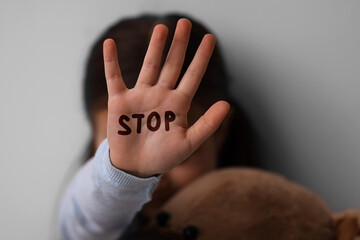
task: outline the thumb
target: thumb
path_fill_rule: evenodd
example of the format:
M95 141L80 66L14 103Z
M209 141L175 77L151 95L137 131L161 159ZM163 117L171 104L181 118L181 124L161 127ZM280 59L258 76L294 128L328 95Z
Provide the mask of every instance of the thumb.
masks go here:
M220 125L229 111L230 107L229 103L222 101L218 101L209 108L204 115L197 120L186 132L186 137L189 143L191 148L191 152L195 151L207 138L211 136Z

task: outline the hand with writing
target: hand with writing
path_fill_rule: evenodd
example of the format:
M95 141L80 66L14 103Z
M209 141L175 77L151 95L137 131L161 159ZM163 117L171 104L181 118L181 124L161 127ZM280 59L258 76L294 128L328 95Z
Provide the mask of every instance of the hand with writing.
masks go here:
M190 128L187 124L187 114L192 100L207 66L215 44L215 37L210 34L205 35L191 63L176 89L174 87L180 74L191 30L191 22L186 19L180 19L177 24L172 44L163 67L158 76L161 58L168 31L165 25L159 24L155 26L143 64L135 88L127 89L122 78L118 62L115 43L112 39L105 40L103 46L104 55L105 73L108 91L108 115L107 136L110 149L110 158L113 165L119 169L139 177L148 177L166 172L178 165L188 157L218 128L229 110L229 104L223 101L219 101L209 108L205 114Z

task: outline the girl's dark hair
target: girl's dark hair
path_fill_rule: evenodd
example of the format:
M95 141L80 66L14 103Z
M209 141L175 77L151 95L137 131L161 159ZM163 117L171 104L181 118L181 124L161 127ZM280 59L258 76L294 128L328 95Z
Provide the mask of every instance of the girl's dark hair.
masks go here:
M169 31L163 54L161 65L162 67L170 46L177 22L181 18L188 18L192 23L192 28L184 64L179 78L180 80L190 63L204 35L209 32L206 28L196 21L188 16L173 14L162 16L146 14L138 17L124 19L116 23L105 31L94 44L91 49L87 60L85 77L84 82L84 101L87 118L93 127L93 115L97 110L107 108L107 90L104 70L102 46L105 39L110 38L114 39L116 44L119 63L124 81L128 88L132 88L135 84L142 65L143 61L153 29L155 25L161 23L167 26ZM252 166L257 165L253 145L251 125L237 104L229 98L228 89L228 84L229 80L218 45L217 43L198 90L192 102L200 106L205 110L218 100L225 100L229 102L233 113L227 137L225 141L219 157L218 167L237 165L248 165ZM92 138L87 145L84 162L94 155L96 150ZM193 123L189 121L189 126ZM192 113L191 107L189 113Z

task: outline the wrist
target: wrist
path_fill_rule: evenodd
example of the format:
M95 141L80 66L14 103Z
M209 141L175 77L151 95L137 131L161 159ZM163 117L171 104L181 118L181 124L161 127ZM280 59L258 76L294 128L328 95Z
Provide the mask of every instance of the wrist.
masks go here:
M118 163L121 161L112 160L115 159L116 159L112 154L109 148L109 156L111 165L118 169L131 175L141 178L147 178L155 176L156 177L162 174L158 173L160 174L147 174L140 172L136 170L134 170L128 169L123 166L120 166L122 165Z

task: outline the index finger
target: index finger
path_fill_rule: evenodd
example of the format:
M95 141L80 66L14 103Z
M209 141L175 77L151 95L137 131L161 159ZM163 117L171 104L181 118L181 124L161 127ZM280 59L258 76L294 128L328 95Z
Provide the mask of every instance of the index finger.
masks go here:
M116 47L115 43L113 39L106 39L103 44L104 67L107 86L109 96L117 94L126 89L126 87L122 77L118 61Z

